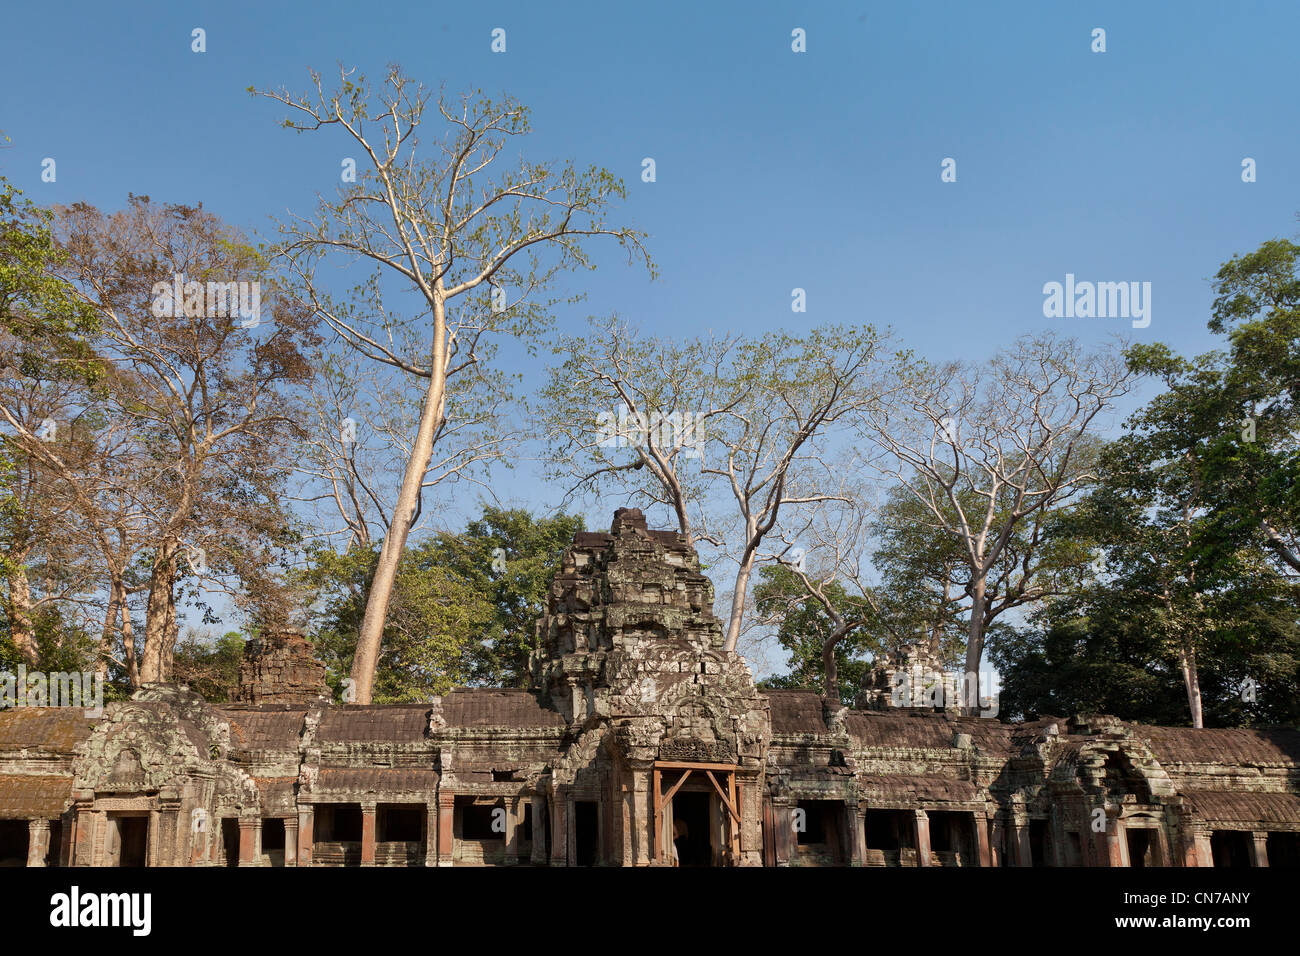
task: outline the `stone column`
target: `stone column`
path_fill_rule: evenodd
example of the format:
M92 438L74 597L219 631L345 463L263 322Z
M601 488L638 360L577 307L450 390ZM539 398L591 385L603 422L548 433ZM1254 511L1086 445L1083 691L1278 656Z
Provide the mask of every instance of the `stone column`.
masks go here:
M1123 867L1128 865L1127 854L1127 849L1124 838L1124 827L1117 815L1108 811L1106 816L1105 829L1103 833L1097 834L1098 838L1097 850L1102 865L1113 867Z
M792 808L788 802L774 800L771 805L773 832L773 843L777 866L786 866L790 865L792 853L792 845L794 837Z
M1267 852L1267 832L1252 832L1252 839L1250 845L1250 851L1251 865L1255 867L1269 867Z
M1013 818L1013 836L1015 856L1015 866L1020 867L1033 867L1032 853L1029 819L1018 815Z
M27 867L46 867L46 858L49 848L50 831L49 820L28 820L28 850Z
M309 805L299 810L298 825L298 866L310 866L312 862L312 852L314 821L314 808Z
M239 835L238 866L251 866L256 865L255 852L255 826L258 821L252 818L241 816L238 820Z
M530 862L535 865L544 865L547 861L546 818L547 809L546 800L543 794L534 794L531 798L533 835Z
M454 817L455 793L443 792L440 789L438 797L438 844L437 849L439 866L448 867L453 865Z
M1194 854L1196 862L1188 865L1203 867L1213 867L1214 863L1210 832L1198 827L1194 832Z
M160 826L160 814L158 810L154 809L148 812L146 831L146 867L152 868L163 864L159 862L169 847L164 847Z
M927 867L932 865L931 856L928 814L923 810L915 810L916 824L916 842L918 866Z
M362 807L361 856L361 866L374 866L376 849L376 807L374 803L364 803Z
M427 803L426 810L425 841L425 867L434 867L438 866L437 849L438 821L439 819L437 799Z
M297 866L298 828L298 820L295 816L284 819L284 863L285 867Z
M566 797L561 793L552 792L550 799L552 814L552 833L551 864L558 866L568 866L567 849L567 830Z
M983 813L972 813L972 820L976 832L976 843L979 867L988 867L993 866L989 838L989 825L987 815Z
M566 866L576 866L576 826L575 799L571 793L566 795L564 802Z
M519 853L519 814L516 808L517 796L507 796L504 801L505 807L505 824L504 865L517 865Z
M854 811L855 837L855 852L856 856L855 865L865 865L867 848L865 835L866 827L866 808L859 808Z

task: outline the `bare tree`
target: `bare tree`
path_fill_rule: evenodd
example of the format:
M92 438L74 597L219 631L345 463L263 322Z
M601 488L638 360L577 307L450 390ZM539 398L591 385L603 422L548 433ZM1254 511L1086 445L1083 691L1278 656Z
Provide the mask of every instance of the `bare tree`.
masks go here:
M1097 443L1088 428L1127 390L1130 375L1118 350L1108 348L1085 354L1074 341L1049 335L1024 338L983 365L952 362L909 379L909 388L900 402L865 408L860 420L864 437L879 444L887 454L876 466L909 490L933 524L934 533L955 536L967 567L970 612L965 665L968 696L978 698L977 683L986 630L997 612L1047 593L1035 588L1035 563L1043 557L1047 518L1052 510L1068 504L1093 480ZM1001 566L1000 602L990 590L990 573ZM978 699L967 700L967 706L978 707Z
M639 232L605 224L605 210L612 199L626 195L622 183L604 170L576 171L571 164L527 163L493 177L509 140L529 132L527 110L508 98L497 104L478 93L453 104L440 97L436 105L446 128L441 139L422 141L419 135L431 93L392 66L379 90L340 68L340 87L327 93L313 72L314 93L300 97L283 90L263 93L293 111L285 126L301 131L331 128L342 133L364 168L333 202L322 199L314 219L296 219L282 227L281 252L301 297L347 344L370 359L405 372L421 387L420 409L403 478L374 575L352 670L357 702L370 702L385 619L399 562L418 511L430 460L450 418L449 385L457 376L472 377L494 333L529 335L541 324L551 303L534 299L564 269L592 267L585 241L596 236L615 237L631 257L648 261ZM342 303L329 295L316 270L327 256L363 263L376 271L357 303ZM380 279L397 282L416 307L407 317L384 306Z
M552 478L569 483L566 499L578 494L600 497L606 490L617 490L633 505L664 508L693 546L701 540L719 546L722 540L710 531L705 505L706 483L700 468L705 436L718 418L740 403L743 394L722 385L740 338L734 335L687 340L681 343L643 337L616 316L590 322L591 334L564 337L555 350L566 357L561 365L552 367L534 417L543 424L549 444L546 457Z
M683 533L718 545L736 564L724 647L736 652L749 593L749 582L766 536L776 527L783 507L831 500L838 495L825 489L834 476L824 463L838 427L855 414L882 400L894 384L896 367L883 359L885 341L873 328L820 328L800 337L775 332L758 338L712 337L679 345L637 340L618 323L608 323L585 344L569 340L566 365L554 374L544 395L552 468L578 457L582 462L578 488L622 488L626 494L667 505ZM712 510L723 516L705 534L692 522ZM629 413L613 430L600 417Z
M111 484L147 528L145 539L131 542L145 550L149 564L144 643L139 669L141 682L168 681L177 633L176 585L186 568L214 582L224 571L255 585L243 594L265 604L274 594L265 571L270 547L290 544L281 490L287 469L286 445L299 427L293 391L311 375L303 350L316 343L312 317L277 295L266 279L263 263L241 235L201 208L151 203L147 197L132 197L129 209L106 216L85 203L58 211L59 232L69 256L68 276L101 319L96 351L112 368L103 402L108 415L129 424L132 455L114 459L113 469L132 468L131 480ZM93 488L83 483L77 493L88 501L84 514L107 540L114 524L93 518ZM267 283L268 309L261 309L261 284ZM229 297L243 288L240 308ZM110 539L100 550L105 555L115 552Z

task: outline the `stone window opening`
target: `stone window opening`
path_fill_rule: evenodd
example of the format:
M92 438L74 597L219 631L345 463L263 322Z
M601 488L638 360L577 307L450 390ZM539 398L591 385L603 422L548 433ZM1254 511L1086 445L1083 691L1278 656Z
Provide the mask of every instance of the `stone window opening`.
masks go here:
M29 852L28 841L29 826L27 820L0 820L0 866L26 866Z
M495 825L502 815L494 811L504 811L504 800L479 801L472 798L466 799L458 798L460 822L460 838L464 840L483 841L504 841L506 835L503 827Z
M1029 826L1031 866L1036 867L1044 867L1048 865L1048 821L1043 819L1034 819L1029 822Z
M1268 864L1270 868L1293 868L1300 867L1300 832L1275 831L1267 833L1266 848Z
M363 819L362 809L359 803L315 804L312 857L313 865L359 866L361 862Z
M285 854L286 834L285 821L281 818L263 818L261 822L261 846L263 861L266 865L273 867L283 867L285 863Z
M800 863L814 865L841 865L844 861L841 843L841 831L840 820L845 806L840 802L820 800L802 800L797 803L795 842Z
M360 843L362 836L362 810L360 804L324 804L317 806L315 818L316 838L319 842L327 842Z
M221 835L222 841L221 845L225 866L230 867L238 866L239 856L239 830L237 818L228 817L221 820Z
M376 841L382 843L423 843L425 836L425 827L427 816L427 807L422 804L379 804L376 808Z
M878 850L896 853L904 849L915 849L914 835L915 815L910 811L874 809L865 811L865 835L866 845L869 850Z
M977 864L977 857L974 851L973 814L947 811L928 811L931 853L938 865L963 866ZM1032 840L1032 826L1031 822L1031 844Z
M1251 866L1250 835L1247 831L1223 830L1214 830L1211 836L1211 847L1214 867L1227 868L1243 868Z

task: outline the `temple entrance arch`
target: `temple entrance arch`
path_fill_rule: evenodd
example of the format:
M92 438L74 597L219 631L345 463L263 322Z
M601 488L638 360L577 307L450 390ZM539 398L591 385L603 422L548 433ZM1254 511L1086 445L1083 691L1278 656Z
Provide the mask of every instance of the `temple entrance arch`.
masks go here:
M652 779L654 802L653 831L654 860L661 864L672 864L675 850L682 866L718 866L737 865L740 858L741 792L736 785L736 764L727 764L656 761L653 766Z

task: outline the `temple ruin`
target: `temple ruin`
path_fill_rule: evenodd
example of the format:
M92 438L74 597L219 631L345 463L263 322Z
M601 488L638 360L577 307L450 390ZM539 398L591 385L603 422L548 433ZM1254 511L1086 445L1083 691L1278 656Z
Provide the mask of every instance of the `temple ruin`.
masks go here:
M1099 714L1010 723L934 708L893 706L885 693L852 710L811 691L757 689L741 656L725 653L711 584L682 534L648 529L639 510L622 509L608 533L580 532L564 554L537 630L528 689L459 688L427 703L365 706L334 703L325 696L324 671L301 636L277 635L247 650L238 704L211 704L181 686L149 685L93 720L80 709L21 707L0 713L0 862L37 866L869 865L874 866L1294 866L1300 863L1300 731L1143 727Z

